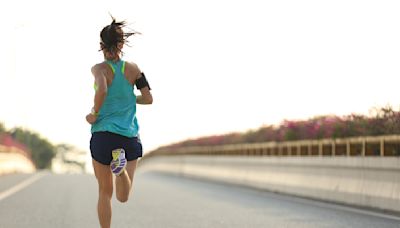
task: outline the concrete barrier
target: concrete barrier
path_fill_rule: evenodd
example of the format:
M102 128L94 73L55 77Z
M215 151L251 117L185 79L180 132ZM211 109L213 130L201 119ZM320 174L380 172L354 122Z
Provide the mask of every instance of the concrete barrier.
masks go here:
M170 173L178 175L200 178L252 187L265 190L351 205L380 209L395 212L400 212L400 159L395 157L288 157L216 155L212 156L200 155L187 155L165 156L158 155L143 159L139 164L140 169L146 171L150 170Z
M0 152L0 175L2 175L12 173L30 173L35 171L36 169L32 161L22 154L18 153L12 153Z

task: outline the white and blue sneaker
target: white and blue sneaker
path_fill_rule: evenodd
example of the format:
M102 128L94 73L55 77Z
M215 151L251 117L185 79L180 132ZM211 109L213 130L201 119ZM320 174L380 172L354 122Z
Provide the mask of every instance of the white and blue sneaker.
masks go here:
M114 175L119 176L124 170L127 164L127 160L125 157L125 153L124 149L120 148L122 149L116 149L112 151L112 158L113 158L110 164L111 169Z

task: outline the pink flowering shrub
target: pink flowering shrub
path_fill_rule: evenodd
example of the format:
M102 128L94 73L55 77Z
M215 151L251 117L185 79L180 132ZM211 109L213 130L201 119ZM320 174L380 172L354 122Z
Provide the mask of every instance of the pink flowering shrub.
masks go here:
M260 127L259 129L241 133L232 133L223 135L200 137L202 138L188 140L163 147L164 148L177 148L185 146L200 146L215 145L232 144L260 142L279 141L287 141L311 139L334 138L341 138L357 136L372 136L383 135L400 134L400 112L393 110L392 106L381 108L374 108L369 116L354 114L340 117L331 115L314 117L307 120L285 120L277 126L269 125Z

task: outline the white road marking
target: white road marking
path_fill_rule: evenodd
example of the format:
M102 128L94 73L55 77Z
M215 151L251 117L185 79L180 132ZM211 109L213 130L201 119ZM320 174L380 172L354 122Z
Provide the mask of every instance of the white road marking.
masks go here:
M36 181L43 177L45 175L42 173L38 173L10 188L2 192L0 192L0 201L10 196L27 187L32 184Z

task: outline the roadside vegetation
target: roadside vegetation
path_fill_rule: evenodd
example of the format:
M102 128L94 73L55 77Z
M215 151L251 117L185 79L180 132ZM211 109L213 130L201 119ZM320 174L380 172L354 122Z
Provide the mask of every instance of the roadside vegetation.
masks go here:
M24 152L24 154L31 158L31 159L38 169L45 169L51 167L51 162L56 153L56 147L46 139L37 133L32 131L17 127L9 130L5 128L4 124L0 123L0 144L7 146L11 146L16 147Z
M196 139L191 139L165 146L160 148L167 148L171 149L189 146L205 146L262 142L277 141L275 142L312 139L333 138L341 138L361 136L368 136L389 135L400 134L400 112L395 110L390 106L385 107L372 108L369 115L352 114L344 116L326 115L318 116L305 120L285 120L278 125L269 125L263 126L258 129L240 133L240 132L201 137Z

